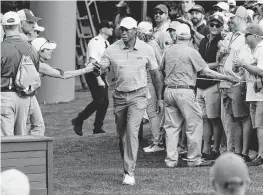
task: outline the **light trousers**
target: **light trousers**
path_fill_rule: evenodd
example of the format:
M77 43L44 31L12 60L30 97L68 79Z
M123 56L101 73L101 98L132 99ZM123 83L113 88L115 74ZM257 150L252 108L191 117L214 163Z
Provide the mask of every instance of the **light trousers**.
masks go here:
M143 88L136 91L130 92L120 92L116 90L113 95L115 120L117 132L119 139L119 145L121 154L123 161L124 173L133 176L134 174L136 163L139 144L138 137L139 129L144 113L146 110L147 103L148 89L147 88Z

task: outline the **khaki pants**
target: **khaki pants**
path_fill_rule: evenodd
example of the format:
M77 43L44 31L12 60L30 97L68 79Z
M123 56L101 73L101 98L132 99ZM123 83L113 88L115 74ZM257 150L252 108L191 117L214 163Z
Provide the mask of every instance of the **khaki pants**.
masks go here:
M170 167L176 166L178 162L178 155L177 146L178 142L179 134L182 128L183 123L185 122L186 128L186 133L188 144L188 151L187 156L190 161L200 160L201 156L201 150L203 129L202 112L200 107L196 100L195 95L193 90L189 89L174 89L166 88L164 93L165 113L165 121L164 128L166 132L166 140L167 156L165 160L166 164Z
M120 148L121 155L124 161L123 165L125 174L129 174L133 177L136 164L138 149L139 145L138 138L138 134L141 121L142 121L143 115L146 109L147 104L148 88L143 88L133 92L120 92L115 90L114 95L113 93L114 109L115 119L117 131L118 136L120 140L119 144Z
M1 136L22 135L28 135L28 132L26 126L26 122L29 110L30 102L30 98L32 97L19 97L16 92L1 92Z
M153 138L153 143L157 145L158 144L159 144L161 140L160 139L161 132L160 131L160 127L162 116L162 115L157 113L156 108L156 101L157 99L155 90L151 82L148 86L150 95L151 96L148 100L148 103L146 111L148 115L150 122L151 126L151 130Z
M237 131L241 131L240 122L243 118L249 116L249 103L245 101L245 97L243 96L245 92L245 89L243 85L239 85L239 86L232 88L226 89L222 89L221 94L221 117L223 125L227 140L227 151L234 151L235 139L235 132Z
M29 115L27 119L27 126L28 132L32 135L44 136L45 131L45 127L43 118L41 110L37 100L35 96L34 95L31 99L29 111Z

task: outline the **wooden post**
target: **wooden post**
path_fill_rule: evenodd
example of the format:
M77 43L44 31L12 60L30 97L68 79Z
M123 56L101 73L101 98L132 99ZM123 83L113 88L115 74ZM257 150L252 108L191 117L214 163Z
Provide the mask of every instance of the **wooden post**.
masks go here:
M30 188L31 190L30 195L53 195L53 138L41 136L2 136L1 139L1 170L16 169L21 171L28 176L30 183Z

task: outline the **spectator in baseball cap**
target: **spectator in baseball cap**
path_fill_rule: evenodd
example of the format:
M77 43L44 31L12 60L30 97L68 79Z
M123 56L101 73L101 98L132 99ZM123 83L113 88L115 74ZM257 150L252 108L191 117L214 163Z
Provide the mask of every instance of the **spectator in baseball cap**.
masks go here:
M230 12L234 11L234 10L236 6L236 0L228 0L229 10Z
M34 34L34 30L36 22L40 20L42 18L36 17L35 17L33 13L28 9L22 9L17 12L20 18L21 22L21 27L22 33L23 33L28 36L30 36L33 32Z
M222 12L226 13L229 12L229 7L228 3L224 2L221 2L217 3L217 4L213 6L215 12Z
M228 152L223 154L215 161L215 162L210 171L210 175L213 187L216 195L244 195L248 189L249 188L250 180L248 168L243 159L239 156L233 153Z
M192 7L189 11L189 12L191 15L191 20L193 24L193 29L195 32L195 36L197 43L201 43L200 42L204 37L205 36L209 33L209 29L206 25L205 16L205 12L204 8L200 5L196 4L196 5Z
M172 21L170 24L168 29L166 30L169 32L170 36L174 43L176 43L177 38L176 33L177 28L178 28L181 23L177 21Z
M164 51L172 41L170 37L168 32L165 31L168 29L168 28L171 21L168 15L168 10L167 6L163 4L159 4L153 9L154 13L154 19L156 23L156 27L154 29L154 36L156 41L159 45L162 50L163 53Z

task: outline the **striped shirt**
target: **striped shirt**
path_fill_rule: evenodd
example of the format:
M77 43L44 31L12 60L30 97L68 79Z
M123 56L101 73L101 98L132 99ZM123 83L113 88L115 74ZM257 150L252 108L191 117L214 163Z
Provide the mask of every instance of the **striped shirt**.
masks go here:
M155 56L154 50L146 43L142 41L137 38L134 48L131 50L127 48L122 40L117 41L106 49L99 63L102 69L105 69L111 66L115 79L116 77L115 89L119 91L125 92L129 92L147 86L147 72L146 68L153 70L158 69L158 65Z
M166 51L163 58L162 65L160 65L164 68L166 76L166 77L164 81L166 86L185 85L191 86L195 86L196 84L197 76L197 72L198 72L204 69L208 66L201 56L197 50L190 46L186 43L177 43Z

